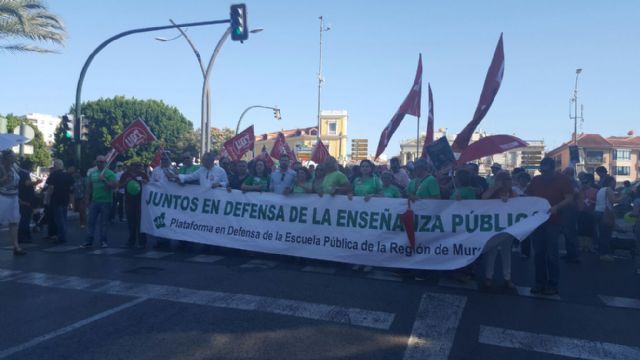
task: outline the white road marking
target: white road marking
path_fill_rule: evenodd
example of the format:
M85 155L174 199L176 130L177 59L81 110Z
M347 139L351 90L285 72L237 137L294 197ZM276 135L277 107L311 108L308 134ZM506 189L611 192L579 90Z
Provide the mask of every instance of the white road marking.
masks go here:
M255 260L251 260L244 264L239 267L242 268L253 268L268 269L276 267L279 263L275 261L263 260L253 259Z
M148 251L142 254L136 256L136 257L141 258L158 259L173 255L173 254L174 253L170 252L152 251Z
M301 269L301 270L306 272L310 272L326 274L333 274L337 272L337 269L332 267L318 266L307 266Z
M11 280L17 275L23 273L20 271L16 270L12 270L0 269L0 281L4 281Z
M76 245L57 245L59 246L49 247L51 248L44 249L44 251L49 252L67 252L79 249L80 247Z
M531 288L529 287L519 286L515 286L517 291L520 296L536 298L543 299L555 300L558 301L562 300L562 299L559 295L547 296L540 294L539 295L533 294L530 293Z
M450 351L452 347L458 325L462 315L466 302L466 297L456 295L425 293L422 298L404 356L403 360L443 360L448 359Z
M98 249L91 252L91 254L98 255L111 255L121 253L127 251L126 249L116 248L100 248L102 249Z
M446 287L463 289L472 290L478 290L478 285L476 281L472 280L466 281L467 282L462 282L454 280L444 277L445 278L441 278L438 284L440 286Z
M14 354L28 349L48 340L70 332L81 327L119 312L147 300L146 298L138 298L116 307L100 313L49 333L39 336L19 345L0 351L0 359L8 357Z
M376 270L369 273L366 277L366 278L378 280L390 281L394 281L399 282L403 280L403 278L390 271L384 271Z
M388 330L394 321L395 314L391 313L323 304L253 295L220 292L216 291L190 289L172 286L135 283L90 279L73 276L51 275L43 273L31 272L16 275L13 281L41 286L68 289L77 289L106 294L147 298L233 309L264 312L316 320L327 321L349 325Z
M617 297L600 295L601 300L608 306L625 308L640 309L640 299L627 298L623 297Z
M213 263L223 259L225 258L223 256L209 255L205 255L201 254L203 255L198 255L187 259L188 261L206 263Z
M576 358L591 360L635 360L640 359L640 348L603 342L599 342L581 339L533 333L487 326L481 326L478 341L483 344L519 349Z

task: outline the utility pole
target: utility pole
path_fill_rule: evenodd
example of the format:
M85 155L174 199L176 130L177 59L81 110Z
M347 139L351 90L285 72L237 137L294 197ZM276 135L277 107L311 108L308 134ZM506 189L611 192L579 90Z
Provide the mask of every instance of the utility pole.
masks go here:
M320 24L320 30L319 53L319 60L318 83L318 92L317 115L317 125L318 129L317 134L317 139L320 140L321 113L321 90L323 81L322 68L322 36L323 32L329 31L331 27L324 27L323 16L319 16Z

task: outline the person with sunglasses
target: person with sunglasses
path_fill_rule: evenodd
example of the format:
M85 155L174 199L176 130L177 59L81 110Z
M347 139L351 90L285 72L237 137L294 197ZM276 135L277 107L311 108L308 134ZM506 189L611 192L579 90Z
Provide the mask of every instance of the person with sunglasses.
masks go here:
M291 187L293 183L296 176L296 172L289 168L290 160L287 154L283 153L279 159L279 168L271 174L271 178L269 187L270 191L279 194L285 194L285 191Z

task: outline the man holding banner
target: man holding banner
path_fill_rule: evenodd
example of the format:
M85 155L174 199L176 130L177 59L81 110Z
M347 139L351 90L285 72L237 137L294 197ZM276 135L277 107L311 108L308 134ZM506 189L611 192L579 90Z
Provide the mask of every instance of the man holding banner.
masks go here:
M226 187L228 183L228 179L226 171L221 167L214 164L217 154L214 150L204 154L202 158L202 166L196 171L190 174L181 174L177 175L177 180L182 184L197 180L198 180L201 187L211 188Z

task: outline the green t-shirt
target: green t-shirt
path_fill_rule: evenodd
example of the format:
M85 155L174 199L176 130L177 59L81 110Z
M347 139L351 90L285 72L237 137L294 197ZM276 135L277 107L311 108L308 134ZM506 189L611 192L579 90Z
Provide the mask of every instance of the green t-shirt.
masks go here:
M253 176L249 175L244 181L243 184L249 186L260 186L262 187L262 191L268 191L270 182L270 177L268 176Z
M476 199L476 193L474 188L470 186L463 186L465 187L460 187L456 188L450 198L452 200L457 200L458 194L460 195L460 199L463 200Z
M349 184L348 178L341 172L337 170L333 172L325 175L322 183L322 187L323 193L329 194L333 192L336 188L345 186Z
M188 167L183 166L178 169L178 174L182 174L185 175L193 173L197 171L200 167L200 166L194 164Z
M399 198L401 197L401 193L398 187L394 185L390 185L387 187L383 186L381 191L384 196L384 197L391 198Z
M353 191L354 195L358 196L362 196L379 194L381 190L382 186L380 179L376 176L371 176L367 179L363 180L361 176L356 178L353 183Z
M294 184L292 187L292 193L306 193L308 192L306 188L311 188L311 185L308 181L304 186L304 187L294 183Z
M91 201L99 203L111 203L113 200L113 190L106 186L105 182L101 181L99 178L102 172L101 170L96 169L89 174L89 178L91 182L92 186L92 192ZM114 172L108 169L104 169L104 174L105 180L109 182L116 182L116 177Z
M415 179L411 180L407 186L407 193L411 195L416 195L419 199L432 198L440 198L440 188L438 183L434 176L428 176L420 182L420 179ZM416 186L419 182L419 186L416 190Z

